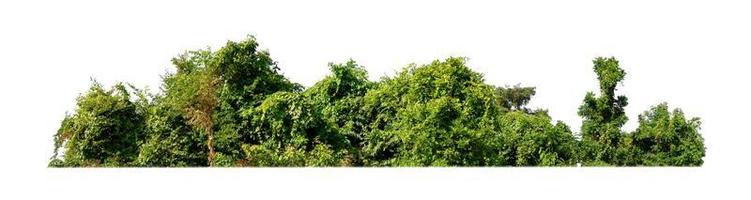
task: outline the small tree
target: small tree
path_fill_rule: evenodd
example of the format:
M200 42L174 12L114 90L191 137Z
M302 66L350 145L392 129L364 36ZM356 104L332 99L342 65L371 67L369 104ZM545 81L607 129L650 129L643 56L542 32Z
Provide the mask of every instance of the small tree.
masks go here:
M667 103L662 103L639 115L639 126L633 133L633 144L639 155L640 161L637 165L660 166L699 166L703 164L702 159L705 155L704 141L698 131L701 123L699 118L695 118L687 119L679 108L670 112Z
M94 82L88 92L77 99L77 108L74 114L65 117L58 132L54 137L55 143L55 152L50 165L55 166L83 167L90 166L129 166L138 154L139 146L143 140L144 113L140 111L135 103L131 101L130 93L124 84L119 83L109 90L105 90L100 83ZM62 160L56 159L58 152L61 148L65 149Z
M555 124L551 124L551 118L544 114L530 114L519 111L515 111L504 114L501 120L501 129L503 140L503 147L499 157L504 159L504 165L527 166L570 166L576 164L576 141L568 126L559 121Z
M530 109L525 107L527 104L536 93L536 87L522 87L518 84L511 87L508 86L504 87L496 87L496 91L497 99L498 103L504 111L521 111L531 113Z

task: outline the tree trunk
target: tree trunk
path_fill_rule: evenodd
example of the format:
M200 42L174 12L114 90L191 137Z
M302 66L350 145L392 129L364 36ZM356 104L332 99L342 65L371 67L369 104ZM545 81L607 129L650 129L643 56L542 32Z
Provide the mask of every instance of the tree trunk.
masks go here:
M209 150L208 157L208 164L210 167L213 166L213 160L215 155L215 151L213 141L213 130L210 129L212 128L208 128L206 131L208 136L207 145Z

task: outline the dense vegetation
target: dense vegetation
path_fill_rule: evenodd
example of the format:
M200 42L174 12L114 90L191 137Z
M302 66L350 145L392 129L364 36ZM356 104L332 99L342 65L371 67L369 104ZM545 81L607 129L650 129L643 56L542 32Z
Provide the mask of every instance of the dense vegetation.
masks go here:
M366 70L353 61L329 65L332 73L308 89L293 83L279 73L279 69L267 52L258 49L258 44L252 36L241 42L229 42L217 51L203 50L186 52L172 60L177 71L163 75L161 92L153 94L126 84L117 84L109 90L94 81L89 91L78 98L75 112L65 117L54 139L55 151L49 167L173 167L196 166L572 166L578 163L587 166L701 166L705 151L698 118L687 118L680 109L670 111L666 103L659 104L639 116L639 126L633 133L620 130L627 120L624 109L628 102L626 96L616 96L616 87L626 74L615 58L596 58L593 62L600 86L599 94L587 93L578 113L583 119L581 134L574 134L564 122L552 122L546 110L525 107L535 93L535 87L498 87L484 83L483 75L468 68L463 58L450 58L423 65L409 65L393 77L385 77L375 82L368 80Z

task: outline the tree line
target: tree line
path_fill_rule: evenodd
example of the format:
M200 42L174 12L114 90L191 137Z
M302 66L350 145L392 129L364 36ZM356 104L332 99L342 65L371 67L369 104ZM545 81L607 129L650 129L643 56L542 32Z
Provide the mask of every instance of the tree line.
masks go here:
M49 167L242 167L246 166L273 167L330 166L574 166L578 164L586 166L701 166L705 152L699 118L687 118L680 109L670 109L666 103L659 103L638 116L639 127L630 133L620 130L628 119L624 111L629 99L614 92L626 74L615 58L595 58L592 65L599 82L599 92L587 92L577 113L583 118L580 134L572 132L569 126L560 121L553 122L545 109L528 109L527 104L535 94L535 87L486 85L483 75L466 66L465 59L452 57L422 65L410 64L392 77L383 77L377 81L370 81L366 70L354 61L329 64L330 74L310 87L305 88L283 76L267 51L260 50L255 38L250 36L239 42L229 41L217 51L205 50L188 51L171 60L177 70L165 74L159 92L153 93L121 82L108 89L95 80L88 91L78 97L75 112L66 115L54 137L55 148Z

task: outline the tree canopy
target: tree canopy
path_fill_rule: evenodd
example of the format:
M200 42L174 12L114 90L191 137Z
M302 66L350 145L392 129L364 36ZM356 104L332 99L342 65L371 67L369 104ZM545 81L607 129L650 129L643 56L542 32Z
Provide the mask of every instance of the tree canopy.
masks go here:
M121 82L108 90L95 81L87 92L78 97L75 111L65 116L58 131L54 136L55 148L49 167L194 167L211 166L234 167L256 166L263 167L344 166L576 166L701 166L705 152L699 118L687 118L680 109L669 110L666 103L658 104L638 117L639 126L633 133L620 130L628 119L625 114L627 97L615 94L617 86L627 75L615 58L595 58L593 62L599 83L600 93L587 92L578 113L583 119L581 133L575 133L562 121L553 121L544 109L527 107L536 92L536 87L507 86L501 87L486 83L483 74L473 71L463 58L452 57L420 65L410 64L395 75L371 82L365 69L354 61L329 64L330 74L307 89L283 76L267 50L260 50L255 38L251 36L239 42L230 41L216 51L208 49L185 52L172 59L175 71L164 75L160 92L152 93Z
M616 87L625 77L625 71L619 67L618 61L614 58L597 58L593 60L594 70L599 80L600 96L595 96L594 92L588 92L585 97L583 103L579 108L578 114L583 118L581 130L582 144L581 152L585 154L583 162L588 163L613 163L619 161L616 154L619 143L622 137L621 127L629 120L625 114L625 107L628 104L626 96L615 96Z

